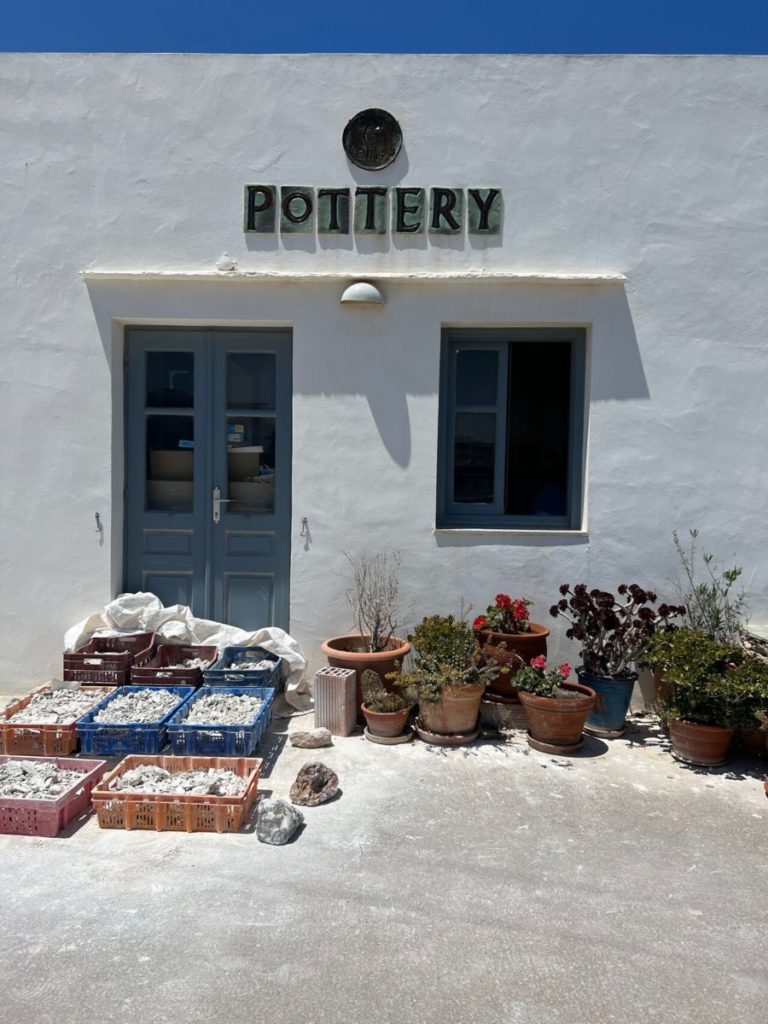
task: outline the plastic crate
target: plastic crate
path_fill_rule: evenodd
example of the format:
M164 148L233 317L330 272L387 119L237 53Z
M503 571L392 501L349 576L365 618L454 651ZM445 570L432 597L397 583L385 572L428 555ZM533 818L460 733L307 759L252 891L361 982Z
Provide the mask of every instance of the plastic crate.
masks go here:
M63 680L68 681L78 681L82 683L106 683L120 686L129 683L131 666L141 667L151 659L156 650L158 638L155 633L141 633L104 637L96 637L74 652L63 654Z
M208 686L233 685L282 688L282 658L260 647L230 646L224 648L219 658L211 668L203 671L204 684ZM267 659L273 663L272 669L241 669L233 670L228 667L233 663L248 661L256 662Z
M77 750L78 740L76 722L58 724L13 723L6 721L29 704L36 694L50 692L51 688L46 684L35 689L23 698L8 705L3 712L4 720L0 724L4 753L11 755L29 755L64 756ZM97 710L98 706L114 691L114 687L94 687L85 689L89 696L93 695L93 705L90 710Z
M102 777L106 768L106 762L101 760L43 757L22 757L0 755L0 763L16 760L29 760L55 763L58 768L84 771L82 777L55 800L27 799L0 797L0 833L53 837L73 819L88 809L92 790Z
M110 756L117 756L129 754L159 754L166 742L167 723L196 689L192 687L179 686L173 688L173 692L179 696L179 702L161 719L152 722L112 724L93 722L96 713L118 695L140 689L168 689L164 686L144 686L118 687L112 695L78 721L76 727L83 753Z
M157 684L169 686L184 685L199 687L203 684L202 670L198 668L185 668L179 663L188 658L199 658L207 661L210 668L218 656L217 646L202 646L175 644L161 644L152 658L142 667L131 666L131 681L132 685L147 684Z
M271 720L273 703L276 691L272 688L252 687L215 687L202 687L176 712L168 723L168 741L174 755L223 756L248 756L255 750ZM184 724L184 719L195 702L203 696L212 693L224 693L260 697L263 702L249 724L223 725Z
M100 828L111 828L192 832L238 832L258 797L257 788L262 760L250 758L220 758L160 756L151 757L134 755L126 757L115 769L104 777L100 785L92 794L92 802L97 814ZM155 765L174 772L197 768L227 768L235 772L246 780L245 792L239 796L232 797L186 794L160 794L134 793L109 790L112 780L139 765Z

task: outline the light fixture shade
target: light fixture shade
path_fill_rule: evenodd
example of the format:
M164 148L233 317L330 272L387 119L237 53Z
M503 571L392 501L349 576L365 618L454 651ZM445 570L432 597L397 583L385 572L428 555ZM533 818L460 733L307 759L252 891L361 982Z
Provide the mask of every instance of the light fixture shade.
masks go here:
M340 299L341 303L377 304L382 305L386 303L386 299L378 287L372 283L367 281L355 281L345 289Z

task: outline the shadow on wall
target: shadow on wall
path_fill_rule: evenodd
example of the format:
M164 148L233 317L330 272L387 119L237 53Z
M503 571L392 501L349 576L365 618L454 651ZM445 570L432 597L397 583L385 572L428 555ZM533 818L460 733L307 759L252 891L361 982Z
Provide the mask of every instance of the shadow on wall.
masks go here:
M593 321L589 371L590 386L588 390L591 401L616 401L649 400L650 394L627 296L624 288L615 287L608 290L600 309L600 318Z
M627 296L622 285L537 284L466 281L379 282L388 302L384 306L340 305L339 298L348 280L241 281L216 278L203 282L139 279L86 282L108 363L114 367L120 362L113 321L164 325L205 324L227 326L294 324L294 341L293 392L305 395L365 395L382 443L393 462L404 469L411 463L413 442L407 396L435 396L439 391L441 325L474 326L592 324L588 371L590 402L646 400L650 397ZM117 393L123 384L113 375Z

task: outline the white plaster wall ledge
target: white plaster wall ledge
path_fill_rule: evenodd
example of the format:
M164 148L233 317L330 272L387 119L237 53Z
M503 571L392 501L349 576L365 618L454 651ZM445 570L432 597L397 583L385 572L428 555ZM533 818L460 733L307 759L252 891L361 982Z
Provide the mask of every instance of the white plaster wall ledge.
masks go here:
M240 270L228 271L130 270L80 270L80 277L86 282L111 281L180 281L201 282L225 280L230 281L332 281L337 282L360 279L400 281L405 282L472 281L492 281L531 284L620 285L627 281L626 275L619 273L563 273L528 271L483 270L445 271L380 271L362 266L354 270L336 271Z

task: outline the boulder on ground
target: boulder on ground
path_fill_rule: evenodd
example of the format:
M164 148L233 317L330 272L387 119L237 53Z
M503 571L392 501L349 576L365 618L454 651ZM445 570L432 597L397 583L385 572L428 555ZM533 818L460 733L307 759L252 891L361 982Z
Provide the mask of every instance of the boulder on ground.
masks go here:
M321 727L310 730L297 731L289 735L292 746L303 748L314 748L332 746L333 744L331 731L326 728Z
M305 764L299 772L290 790L290 798L293 803L305 806L315 806L331 800L337 793L339 789L339 783L338 776L328 767L320 762L310 762Z
M277 798L260 800L257 814L256 833L259 841L272 845L285 845L304 821L304 817L301 811L285 800Z

